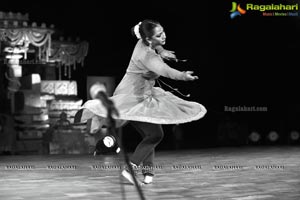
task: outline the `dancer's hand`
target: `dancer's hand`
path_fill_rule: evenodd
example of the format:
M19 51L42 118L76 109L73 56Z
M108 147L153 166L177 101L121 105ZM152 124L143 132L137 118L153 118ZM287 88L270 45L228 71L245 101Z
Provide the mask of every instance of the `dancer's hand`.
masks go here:
M160 54L161 57L166 60L175 60L177 63L177 59L174 51L166 50L164 49Z
M195 72L191 71L187 71L183 73L185 73L185 80L188 81L193 81L198 79L198 76L195 76L191 75Z

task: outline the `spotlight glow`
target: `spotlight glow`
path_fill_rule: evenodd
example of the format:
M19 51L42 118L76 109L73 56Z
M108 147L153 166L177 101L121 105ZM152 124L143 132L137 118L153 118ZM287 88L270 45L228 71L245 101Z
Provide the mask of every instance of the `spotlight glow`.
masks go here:
M294 141L299 140L300 136L299 132L297 131L291 131L290 134L291 141L292 139Z
M111 136L106 136L105 138L104 136L103 142L105 145L105 146L109 148L114 146L115 143L114 138L110 137Z
M250 133L252 134L249 135L249 139L253 142L258 142L261 138L260 134L258 132L254 131Z
M279 134L275 131L270 131L268 135L268 139L273 142L277 141L279 138Z

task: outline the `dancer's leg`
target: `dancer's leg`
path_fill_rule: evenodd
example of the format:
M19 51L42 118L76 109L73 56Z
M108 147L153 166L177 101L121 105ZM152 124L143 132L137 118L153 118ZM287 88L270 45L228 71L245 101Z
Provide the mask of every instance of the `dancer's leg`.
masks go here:
M154 161L155 149L153 149L146 157L143 161L142 163L143 165L142 172L144 176L148 175L150 176L154 176L154 163L153 165ZM146 135L140 127L141 126L135 125L133 122L132 126L133 125L135 129L139 132L143 139L147 136Z
M135 168L141 164L143 163L143 169L142 171L145 177L144 181L142 182L147 183L151 183L154 175L153 170L154 149L159 143L162 139L164 134L161 125L142 122L138 122L134 121L135 122L131 122L132 124L141 135L143 139L136 148L130 160L131 160L131 165ZM122 172L122 173L125 178L130 182L134 184L132 180L134 180L133 179L126 169Z
M142 122L138 122L134 121L135 122L130 122L132 123L134 127L139 127L136 129L144 135L143 139L136 148L131 158L131 162L132 162L137 165L141 165L140 164L145 161L148 164L153 164L154 151L155 147L159 144L163 137L164 133L161 125Z

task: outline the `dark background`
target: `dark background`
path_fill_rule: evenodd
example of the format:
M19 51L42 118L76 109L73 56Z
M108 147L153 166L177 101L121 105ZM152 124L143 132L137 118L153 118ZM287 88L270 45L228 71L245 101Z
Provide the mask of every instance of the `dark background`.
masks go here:
M174 50L178 58L188 59L188 63L169 63L172 67L182 70L193 70L200 79L194 82L177 82L170 80L165 80L171 85L178 88L184 93L190 93L191 97L187 100L197 101L205 106L208 110L207 116L198 121L182 125L184 136L184 147L216 146L221 124L227 121L238 125L233 131L239 132L238 139L228 144L244 144L244 137L253 129L260 129L266 132L272 129L278 130L282 135L286 135L289 129L298 126L298 111L296 106L299 102L299 74L297 69L299 65L299 17L263 17L257 12L248 12L244 15L230 20L231 1L199 1L195 3L185 1L180 3L161 1L148 1L136 3L120 3L116 1L82 2L40 2L31 3L27 1L15 3L11 1L1 4L1 11L28 13L31 22L35 21L39 24L44 22L48 25L53 24L65 37L80 38L89 42L89 51L83 68L79 68L74 74L73 79L78 80L79 97L86 100L86 77L90 75L95 76L115 76L118 83L124 74L130 59L136 40L131 34L131 27L144 19L154 19L159 21L165 29L167 36L166 49ZM254 106L267 107L269 112L224 112L224 106ZM173 138L171 126L166 126L166 138L159 148L165 148L172 146L171 142ZM124 132L135 131L130 127L126 127ZM296 3L296 1L287 1L291 3ZM256 4L261 2L251 1ZM242 7L246 4L242 3Z

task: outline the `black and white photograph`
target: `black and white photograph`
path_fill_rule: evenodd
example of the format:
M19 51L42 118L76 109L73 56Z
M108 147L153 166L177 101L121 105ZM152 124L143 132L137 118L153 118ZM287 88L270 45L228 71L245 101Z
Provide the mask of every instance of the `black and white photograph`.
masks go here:
M161 200L173 199L230 200L300 200L300 100L299 96L300 12L300 0L261 1L255 0L241 1L139 1L135 2L97 1L6 1L0 3L0 200L96 200L100 199Z

